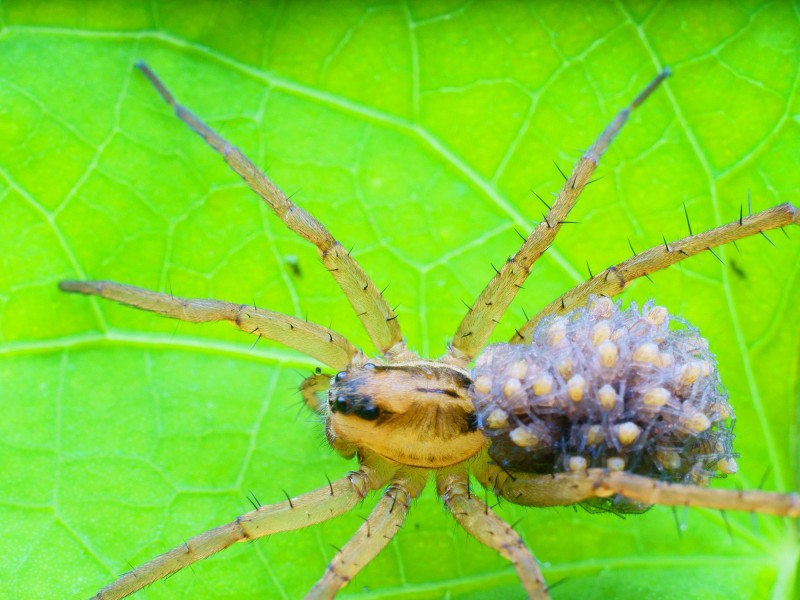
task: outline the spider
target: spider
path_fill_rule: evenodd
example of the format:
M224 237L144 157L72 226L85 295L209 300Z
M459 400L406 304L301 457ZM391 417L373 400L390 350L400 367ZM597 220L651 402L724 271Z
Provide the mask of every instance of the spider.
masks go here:
M96 598L121 598L233 544L326 521L355 508L370 492L382 490L382 496L364 524L336 555L307 598L331 598L389 543L431 475L443 504L468 533L512 562L529 598L550 598L536 559L519 535L470 489L470 476L507 501L526 506L582 505L588 509L621 513L640 512L655 504L749 511L795 518L800 516L800 495L708 489L709 479L737 471L729 423L733 415L705 340L689 325L653 302L625 309L611 300L633 280L720 245L800 221L800 214L792 204L782 204L710 230L657 246L605 270L562 295L517 329L509 343L484 347L494 327L529 274L532 265L552 243L607 148L631 114L670 73L663 71L612 121L581 158L541 222L483 290L458 327L444 357L424 359L406 347L395 313L362 268L317 219L296 205L243 154L183 107L143 62L139 68L180 119L212 146L291 230L317 246L321 261L342 289L380 354L370 358L333 329L253 306L205 299L187 299L108 281L62 281L63 291L94 295L189 322L228 321L248 333L281 343L328 365L336 374L314 373L300 385L305 404L324 418L327 442L344 458L357 457L359 468L315 491L256 509L204 533L130 571L100 591Z

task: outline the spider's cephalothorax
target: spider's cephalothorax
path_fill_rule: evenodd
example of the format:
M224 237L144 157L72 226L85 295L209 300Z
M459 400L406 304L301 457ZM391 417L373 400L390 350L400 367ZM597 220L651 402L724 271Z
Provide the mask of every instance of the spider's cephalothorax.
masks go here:
M796 207L786 203L699 234L657 246L600 273L558 298L518 329L510 343L489 347L468 370L528 275L532 265L551 244L606 149L631 114L669 74L664 70L617 116L579 161L548 213L486 287L456 331L447 353L438 360L425 360L406 349L396 316L369 277L319 221L289 200L248 158L175 101L166 88L145 65L138 65L180 118L203 137L292 230L317 246L321 260L347 296L381 356L369 360L343 336L323 326L253 306L203 299L186 299L106 281L64 281L59 286L65 291L97 295L180 320L203 322L227 320L243 330L300 351L339 372L333 376L318 372L300 386L306 403L325 417L328 442L344 456L357 456L360 468L318 489L278 504L263 506L196 537L129 572L99 592L99 598L120 598L237 542L316 524L349 511L372 490L384 489L383 496L364 524L338 553L307 597L331 598L397 534L411 504L433 472L438 495L465 531L511 560L528 595L539 600L550 597L536 561L518 534L471 491L469 476L513 503L531 506L582 504L603 510L632 511L653 504L700 506L800 517L800 497L796 494L707 489L708 478L737 470L727 423L732 414L704 340L691 328L672 329L670 323L683 324L661 307L622 310L608 299L619 294L630 281L727 242L800 221Z
M470 375L462 369L442 362L418 360L411 362L382 365L371 363L339 372L332 380L328 396L326 434L331 445L346 456L351 456L362 447L402 465L427 468L447 467L461 463L477 454L487 443L477 426L475 408L469 393Z

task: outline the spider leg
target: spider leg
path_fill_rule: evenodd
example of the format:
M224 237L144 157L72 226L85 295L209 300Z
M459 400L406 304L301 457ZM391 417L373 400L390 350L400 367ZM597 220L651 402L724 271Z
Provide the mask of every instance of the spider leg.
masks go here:
M228 164L270 207L275 213L291 230L317 246L323 264L341 287L376 347L384 354L394 349L400 352L403 348L402 335L395 315L381 293L355 260L317 219L295 204L238 149L224 139L179 103L149 67L143 63L137 63L138 67L182 121L198 134L214 149L222 155Z
M270 534L303 528L332 519L350 510L371 491L382 486L392 474L363 466L360 471L352 472L322 488L280 503L262 506L256 510L243 514L233 521L193 537L183 544L132 570L98 592L94 599L112 600L125 597L156 581L226 548L237 542L253 540Z
M187 299L123 284L106 281L62 281L58 284L62 291L98 296L169 317L190 322L210 322L227 320L246 332L281 343L316 359L336 369L344 369L359 352L347 339L330 329L290 316L250 306L208 299Z
M569 291L543 309L518 330L509 342L518 343L528 341L540 320L546 315L555 314L563 314L585 304L591 295L601 295L613 297L621 293L629 283L636 279L665 268L692 256L721 245L746 237L756 235L764 231L793 224L800 224L800 211L791 204L785 203L704 232L651 248L607 269Z
M580 160L542 221L533 231L516 254L507 261L482 292L460 324L448 352L450 356L468 362L482 349L495 326L527 278L534 263L551 244L590 178L604 152L626 122L631 112L643 102L670 73L665 69L640 93L628 107L620 111Z
M425 486L427 478L427 470L406 468L402 470L395 478L371 513L369 517L330 563L325 573L307 594L306 600L316 600L333 598L341 588L348 584L358 572L385 548L402 525L408 512L412 498L416 498Z
M604 469L589 469L583 472L537 475L521 473L504 473L497 470L487 481L499 495L514 503L527 506L554 506L574 504L594 497L606 497L619 494L629 499L651 505L656 504L674 506L702 507L723 510L735 510L795 518L800 518L800 494L794 493L785 494L772 492L713 489L701 486L666 482L622 471L611 471Z
M531 599L546 600L550 598L543 576L533 555L517 532L508 524L498 516L481 500L471 495L466 471L463 468L459 470L442 470L436 473L438 494L459 524L471 535L485 545L495 550L513 563L520 580Z

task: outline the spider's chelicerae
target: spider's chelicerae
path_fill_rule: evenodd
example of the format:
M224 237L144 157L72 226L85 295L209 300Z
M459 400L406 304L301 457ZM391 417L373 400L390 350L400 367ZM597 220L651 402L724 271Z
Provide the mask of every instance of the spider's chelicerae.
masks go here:
M61 290L99 296L181 320L199 322L228 320L248 333L282 343L328 365L336 375L315 374L300 386L307 406L324 417L327 442L344 457L357 457L360 468L320 489L240 515L234 521L201 534L129 572L99 592L97 598L119 598L240 541L313 525L350 511L371 491L382 490L382 497L364 524L337 554L307 597L331 598L389 543L431 475L446 507L467 532L511 561L530 598L550 597L535 558L517 533L470 491L469 475L504 499L525 506L583 505L595 511L639 512L654 504L707 507L800 517L800 495L707 489L710 478L737 471L730 422L733 415L706 342L689 324L653 303L623 309L611 300L633 280L714 247L770 229L800 222L800 212L786 203L701 233L655 247L601 272L561 296L516 330L512 341L483 348L494 327L529 274L532 265L551 244L606 149L633 111L655 90L668 73L663 71L617 116L582 157L542 221L484 289L459 326L444 357L423 359L405 346L396 315L359 265L319 221L289 200L249 159L180 105L146 65L138 65L180 118L207 141L292 230L317 246L321 260L346 295L380 354L369 358L343 336L323 326L253 306L202 299L186 299L106 281L62 281Z

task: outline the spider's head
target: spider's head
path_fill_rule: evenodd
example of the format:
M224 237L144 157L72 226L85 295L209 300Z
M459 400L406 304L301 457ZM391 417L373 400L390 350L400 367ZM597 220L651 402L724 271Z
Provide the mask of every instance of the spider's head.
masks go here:
M326 431L329 440L334 447L365 448L403 465L435 468L459 463L471 457L484 447L485 439L477 429L473 403L467 394L471 379L466 371L438 361L414 361L408 363L381 365L370 363L340 372L332 378L328 398L328 417Z

